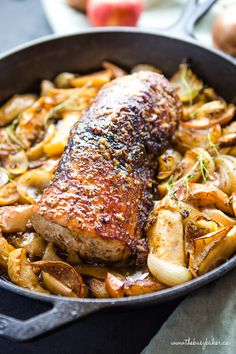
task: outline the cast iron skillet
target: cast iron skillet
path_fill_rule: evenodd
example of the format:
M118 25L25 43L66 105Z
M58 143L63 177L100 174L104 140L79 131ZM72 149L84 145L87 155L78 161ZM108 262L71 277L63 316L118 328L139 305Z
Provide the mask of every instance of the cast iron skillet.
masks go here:
M30 44L5 55L0 58L0 99L3 100L14 93L25 92L35 88L41 78L53 78L57 73L65 71L80 72L88 72L98 68L101 62L106 59L126 68L130 68L139 63L149 63L159 66L168 77L174 73L183 58L190 60L193 70L206 82L213 87L227 100L231 101L236 93L236 62L230 57L215 50L209 49L196 43L193 37L193 31L194 25L217 0L208 0L198 5L198 0L190 0L187 5L180 21L165 33L126 28L93 29L82 31L78 34L60 37L54 36ZM182 296L218 278L236 266L236 256L235 256L214 270L200 277L182 285L146 295L117 299L81 299L63 298L31 292L0 279L0 287L16 293L33 299L51 303L53 307L49 311L25 321L21 321L4 315L0 315L0 335L17 340L26 340L37 336L61 325L101 309L109 307L127 305L138 305L150 303L157 303Z

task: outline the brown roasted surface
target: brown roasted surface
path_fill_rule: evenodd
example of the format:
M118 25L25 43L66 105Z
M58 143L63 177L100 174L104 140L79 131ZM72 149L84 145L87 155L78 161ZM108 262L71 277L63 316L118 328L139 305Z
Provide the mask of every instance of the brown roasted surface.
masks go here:
M178 119L182 113L181 105L176 95L166 79L161 75L149 72L142 72L117 79L102 88L90 107L84 114L82 118L73 128L70 135L69 141L53 180L35 207L32 220L34 228L48 240L67 250L77 250L80 255L89 259L112 262L127 258L131 254L136 253L139 248L145 222L152 203L152 180L157 165L155 156L163 152L170 143L177 124Z

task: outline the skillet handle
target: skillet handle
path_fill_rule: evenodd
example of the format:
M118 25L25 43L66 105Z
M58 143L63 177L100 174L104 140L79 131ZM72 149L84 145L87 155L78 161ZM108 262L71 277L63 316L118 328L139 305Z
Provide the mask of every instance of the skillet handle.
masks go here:
M106 307L102 304L78 303L76 301L56 300L53 304L54 306L48 311L24 321L0 314L0 335L18 341L23 341L31 339L67 323L77 319L85 316L100 309Z
M218 0L205 0L200 2L199 0L186 0L186 4L184 9L177 22L168 28L163 30L163 32L176 35L180 37L187 37L194 38L194 29L195 25L208 11L217 1Z

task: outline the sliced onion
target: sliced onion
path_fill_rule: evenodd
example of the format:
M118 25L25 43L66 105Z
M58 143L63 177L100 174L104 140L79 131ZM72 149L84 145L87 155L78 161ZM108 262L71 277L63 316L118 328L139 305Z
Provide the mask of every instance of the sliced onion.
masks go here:
M29 160L33 161L38 159L44 155L44 146L52 139L55 134L56 129L54 124L50 124L47 130L43 140L39 143L34 146L28 150L27 151L27 156L29 159Z
M48 186L51 180L52 174L49 172L44 170L38 169L34 169L23 174L17 181L17 190L21 196L22 197L28 202L32 204L33 204L38 201L38 200L42 194L44 189Z
M38 235L35 231L27 231L23 233L21 233L8 235L8 239L12 245L17 248L22 248L26 249L27 253L28 254L30 259L34 259L40 257L40 258L43 256L46 245L46 243L42 236ZM31 207L33 206L29 206L27 207Z
M5 269L7 269L8 264L8 260L10 252L14 250L15 248L11 245L8 242L2 235L1 231L0 233L0 266L4 268Z
M8 183L1 188L0 189L0 206L9 205L15 203L19 200L20 196L20 195L17 190L16 187L15 183L11 182L9 183Z
M0 106L0 126L2 126L6 125L10 123L21 113L27 108L29 107L35 102L36 98L34 95L26 94L28 95L15 95L10 98L1 108Z
M236 216L236 190L235 193L234 191L231 197L232 199L232 206L234 213L235 218Z
M79 119L81 115L79 112L69 112L64 115L64 116L57 130L51 140L44 144L43 148L45 153L50 156L60 155L62 154L67 143L70 132L70 131L73 126Z
M61 88L67 88L71 87L70 82L71 80L75 78L75 74L67 72L64 72L57 75L54 80L56 87Z
M22 232L26 230L26 227L29 220L32 214L32 206L30 205L14 205L12 206L5 206L1 208L0 209L0 226L3 232L9 233L16 232Z
M221 229L200 237L194 239L191 245L190 254L189 265L192 273L194 277L201 275L209 271L217 266L218 264L226 259L234 253L236 249L236 232L230 233L229 238L228 239L227 235L231 229L231 226L226 226ZM235 225L232 229L236 230Z
M228 216L220 210L212 208L204 208L203 207L202 212L208 215L216 221L220 223L225 226L229 225L232 226L236 225L236 219Z
M225 135L220 138L218 143L220 148L233 147L236 145L236 133L232 133Z
M158 160L159 162L159 172L157 178L160 179L164 179L170 176L176 167L176 165L180 162L182 158L181 154L174 150L170 149L168 149L160 156Z
M26 251L25 249L20 248L14 250L9 254L8 265L8 274L12 282L20 286L25 287L37 292L48 293L45 289L42 288L37 277L34 272L31 266L31 263L27 260Z
M22 150L14 154L9 154L9 155L7 159L5 167L11 174L16 175L23 174L28 168L28 161L27 156L24 150Z
M183 127L187 128L188 129L192 129L199 130L208 128L210 126L210 122L209 118L205 117L203 117L199 119L194 119L189 121L183 122L181 123Z
M113 78L121 77L125 75L127 75L127 74L124 70L117 66L109 62L105 61L102 63L102 67L103 65L104 69L107 69L111 71L112 71Z
M236 110L234 105L233 104L229 104L225 111L219 117L211 119L210 122L210 126L212 126L216 124L221 124L219 125L223 126L230 122L233 118Z
M105 70L91 74L77 77L70 80L70 85L73 87L81 87L85 85L89 85L94 86L99 88L111 80L112 76L112 71L110 70Z
M41 83L40 92L40 96L46 96L48 92L54 88L55 87L53 83L54 82L52 82L49 80L42 80Z
M131 73L134 73L142 71L150 71L155 72L160 74L163 72L160 69L155 66L148 64L139 64L137 65L136 65L132 68Z
M216 167L218 168L219 179L220 183L220 187L225 193L230 194L235 190L236 182L236 158L232 156L228 155L225 155L221 154L221 155L215 158Z
M153 276L161 282L169 286L176 286L191 280L192 278L191 272L185 267L171 263L167 261L162 260L155 255L151 252L150 252L148 256L147 261L148 267Z
M7 184L9 181L9 175L7 171L5 169L1 168L0 169L0 188Z
M226 106L226 105L225 101L221 100L215 100L205 103L198 108L195 113L196 119L199 119L203 117L209 117L209 118L213 115L221 112L225 110Z
M190 183L189 188L189 193L186 189L184 185L177 186L176 191L176 195L179 200L184 201L188 201L193 202L199 206L203 206L202 207L211 205L215 206L224 212L231 215L233 214L232 206L231 206L229 197L223 191L216 187L212 184L207 182L206 184L194 183Z
M203 84L201 80L197 78L197 77L186 64L181 64L178 71L175 74L171 79L171 83L176 90L182 102L191 102L199 93L203 88Z

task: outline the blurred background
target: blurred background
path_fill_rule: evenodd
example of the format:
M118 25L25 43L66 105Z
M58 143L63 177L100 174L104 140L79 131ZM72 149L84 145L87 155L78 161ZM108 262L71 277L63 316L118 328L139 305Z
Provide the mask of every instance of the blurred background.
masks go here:
M109 25L116 26L136 26L157 29L161 29L169 26L177 20L187 0L73 0L0 0L0 51L2 52L20 44L51 33L72 33L91 26L105 26ZM218 0L209 12L197 25L195 29L195 35L197 39L208 46L215 46L231 54L236 56L236 0Z

